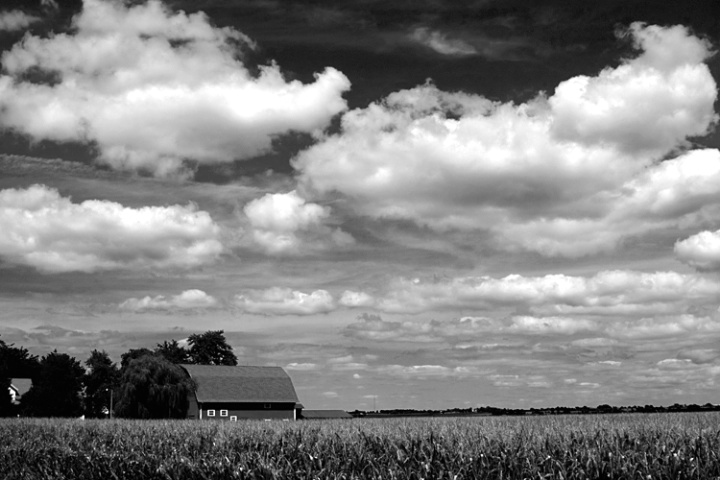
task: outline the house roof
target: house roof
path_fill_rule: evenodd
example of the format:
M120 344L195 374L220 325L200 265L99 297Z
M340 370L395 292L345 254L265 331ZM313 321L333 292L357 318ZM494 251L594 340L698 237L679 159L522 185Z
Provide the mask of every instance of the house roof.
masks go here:
M10 382L12 387L20 397L29 391L32 385L32 380L29 378L12 378Z
M306 419L349 419L353 417L350 414L342 410L302 410L302 417Z
M234 403L238 402L287 403L297 403L298 399L291 379L281 367L231 366L194 365L184 364L180 366L185 369L196 384L196 397L198 402L215 402Z

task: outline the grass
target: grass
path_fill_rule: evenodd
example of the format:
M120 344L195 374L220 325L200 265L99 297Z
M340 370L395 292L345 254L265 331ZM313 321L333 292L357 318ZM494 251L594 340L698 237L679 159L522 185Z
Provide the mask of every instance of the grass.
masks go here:
M13 419L0 421L0 479L135 479L274 479L281 478L366 479L720 479L720 413L702 414L644 414L507 418L412 419L288 422L100 421Z

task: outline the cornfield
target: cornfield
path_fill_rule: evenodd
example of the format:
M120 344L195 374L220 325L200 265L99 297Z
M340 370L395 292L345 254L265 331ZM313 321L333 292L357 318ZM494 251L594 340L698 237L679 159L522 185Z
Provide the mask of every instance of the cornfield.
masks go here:
M111 421L8 419L0 421L0 479L129 479L277 479L282 478L339 479L720 479L720 413L696 414L648 414L539 417L487 417L444 419L412 419L285 422Z

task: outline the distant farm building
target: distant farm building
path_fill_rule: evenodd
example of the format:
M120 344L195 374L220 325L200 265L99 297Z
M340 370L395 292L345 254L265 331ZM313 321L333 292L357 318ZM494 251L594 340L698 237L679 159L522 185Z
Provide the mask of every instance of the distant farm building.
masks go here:
M22 396L29 391L32 385L32 380L29 378L12 378L10 384L9 390L12 403L16 405L19 404Z
M341 410L303 410L301 415L303 419L312 420L342 419L351 419L353 418L350 414L345 411Z
M190 404L188 412L188 418L208 420L237 420L246 419L269 420L298 420L301 409L296 407L298 400L292 381L285 371L279 367L191 365L181 365L196 385L196 391L190 397Z

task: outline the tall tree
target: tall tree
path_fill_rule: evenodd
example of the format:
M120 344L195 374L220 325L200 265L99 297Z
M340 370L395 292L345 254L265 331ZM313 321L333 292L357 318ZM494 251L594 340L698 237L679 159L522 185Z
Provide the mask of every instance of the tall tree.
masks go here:
M88 418L101 418L105 416L105 411L109 412L112 407L113 389L117 388L120 378L120 372L117 366L110 358L108 354L104 351L93 350L90 356L85 362L87 369L85 377L85 413Z
M129 418L185 418L189 405L189 396L194 389L192 381L182 368L157 355L148 354L131 360L123 370L115 412L119 416Z
M132 360L148 355L154 355L154 352L146 348L142 347L143 348L131 349L121 355L121 370L124 371Z
M0 417L14 416L17 412L17 408L12 403L9 391L12 378L33 378L37 375L39 368L39 364L37 356L30 355L29 351L23 347L16 347L12 344L8 345L4 341L0 339Z
M188 350L179 344L177 340L174 339L169 342L165 341L161 344L157 344L154 353L161 356L172 363L177 364L188 363L190 360Z
M82 366L75 358L63 353L59 353L55 350L42 358L40 362L39 374L33 380L33 384L29 391L23 396L21 405L24 413L32 416L51 417L77 417L83 413L81 394L85 372Z
M237 358L233 352L232 347L228 345L224 335L224 331L208 331L202 334L193 334L187 339L190 346L189 354L191 363L206 365L229 365L234 366L238 363Z

